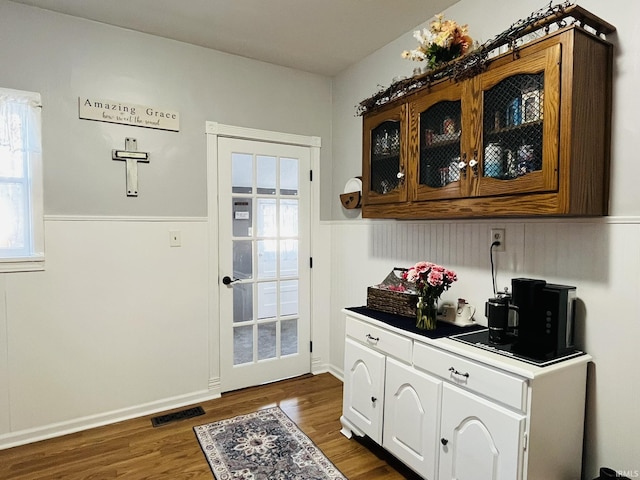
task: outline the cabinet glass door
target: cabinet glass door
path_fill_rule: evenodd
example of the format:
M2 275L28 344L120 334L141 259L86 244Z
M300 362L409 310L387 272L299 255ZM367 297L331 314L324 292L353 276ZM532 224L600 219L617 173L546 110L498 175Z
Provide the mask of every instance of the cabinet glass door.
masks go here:
M364 142L363 187L364 203L389 203L406 201L405 160L405 132L406 126L405 115L406 109L404 105L370 117L366 117L364 121Z
M548 49L520 59L502 68L497 68L481 77L482 109L482 142L478 149L480 161L473 175L477 180L477 187L474 193L479 196L512 193L556 191L558 186L559 73L560 45Z
M416 191L415 199L424 200L460 197L464 192L464 186L466 178L466 169L461 169L461 163L467 159L462 154L463 133L465 129L462 111L461 89L459 84L449 85L440 91L435 91L423 100L418 100L412 107L412 131L417 132L419 157L417 161L417 168Z

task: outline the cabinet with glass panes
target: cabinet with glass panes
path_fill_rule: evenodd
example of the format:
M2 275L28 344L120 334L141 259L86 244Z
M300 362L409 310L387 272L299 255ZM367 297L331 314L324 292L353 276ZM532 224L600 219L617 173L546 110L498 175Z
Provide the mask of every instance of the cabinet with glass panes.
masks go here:
M406 158L407 130L408 122L406 105L402 104L391 108L383 109L367 117L364 122L363 145L364 154L368 160L362 176L363 186L363 201L370 204L385 204L407 201L407 185L405 177L406 169Z
M607 41L573 23L509 53L496 57L482 73L461 81L441 80L406 97L394 106L386 106L388 111L407 109L408 128L405 141L406 198L380 205L364 196L362 216L373 218L440 218L534 216L594 216L607 214L612 55L612 46ZM375 156L365 150L362 169L373 168ZM365 115L364 125L380 113L374 111ZM365 146L370 142L365 129Z

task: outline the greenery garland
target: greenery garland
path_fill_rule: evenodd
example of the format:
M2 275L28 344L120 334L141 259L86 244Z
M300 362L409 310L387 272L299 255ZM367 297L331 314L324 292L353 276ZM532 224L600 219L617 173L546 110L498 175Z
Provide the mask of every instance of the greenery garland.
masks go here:
M561 29L567 25L565 19L568 14L567 10L576 5L566 1L553 7L550 2L548 6L534 12L526 18L516 22L504 31L467 54L428 72L395 82L385 89L362 101L356 108L356 115L360 116L373 109L410 93L415 90L431 84L442 79L448 78L454 81L458 81L475 76L485 70L488 65L489 53L506 44L517 55L517 48L516 41L526 34L544 27L547 34L551 24L555 22Z

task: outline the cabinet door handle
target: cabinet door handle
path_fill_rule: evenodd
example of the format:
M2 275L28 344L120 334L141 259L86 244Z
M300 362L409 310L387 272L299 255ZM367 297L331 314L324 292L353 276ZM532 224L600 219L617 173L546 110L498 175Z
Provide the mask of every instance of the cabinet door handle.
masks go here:
M464 373L457 371L453 366L449 368L449 371L454 375L462 376L463 377L468 378L470 377L469 373L466 372Z
M448 439L444 438L440 438L442 439L440 441L443 446L446 446L448 443L449 442Z
M377 343L379 341L379 337L374 337L367 333L366 338L369 340Z
M371 400L374 404L377 400L377 398L372 396L371 399Z

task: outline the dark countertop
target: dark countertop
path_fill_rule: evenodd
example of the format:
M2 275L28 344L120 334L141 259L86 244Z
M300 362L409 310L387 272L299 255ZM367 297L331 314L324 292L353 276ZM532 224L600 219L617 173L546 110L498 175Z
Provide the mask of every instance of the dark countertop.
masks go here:
M403 330L432 339L443 338L458 334L471 332L485 329L486 327L479 325L474 325L466 327L462 327L448 323L438 321L437 326L435 330L422 330L415 327L415 318L391 314L363 307L348 307L345 309L366 316Z

